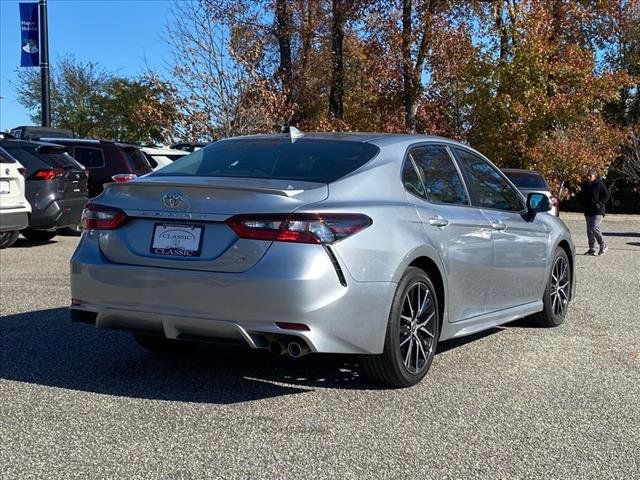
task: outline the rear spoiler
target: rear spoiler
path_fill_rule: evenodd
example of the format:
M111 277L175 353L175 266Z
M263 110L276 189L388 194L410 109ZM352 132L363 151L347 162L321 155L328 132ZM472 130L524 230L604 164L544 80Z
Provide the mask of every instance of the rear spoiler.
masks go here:
M64 153L68 153L71 151L70 147L59 145L40 145L35 149L38 153L47 154Z
M171 181L170 186L180 188L198 188L205 189L218 188L224 190L246 191L260 193L275 195L286 197L293 197L305 191L304 189L281 189L261 187L245 185L213 184L200 185L188 183L172 182ZM109 185L118 188L153 186L160 187L167 187L161 182L138 182L115 183ZM323 183L314 183L318 186L327 186Z

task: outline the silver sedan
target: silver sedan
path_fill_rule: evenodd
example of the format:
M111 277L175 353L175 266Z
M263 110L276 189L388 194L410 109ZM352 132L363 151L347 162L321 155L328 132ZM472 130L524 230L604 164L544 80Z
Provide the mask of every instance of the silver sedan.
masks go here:
M84 232L71 262L72 319L99 327L131 330L140 344L153 352L184 351L203 341L232 342L296 357L309 353L359 354L363 373L373 380L396 386L411 386L427 374L439 341L471 334L527 316L540 325L551 327L562 324L575 288L574 248L569 231L560 219L539 213L550 209L548 197L534 192L525 198L489 160L469 147L444 138L416 135L368 134L303 134L292 129L292 134L232 138L209 145L149 175L129 183L113 184L87 206L83 216Z

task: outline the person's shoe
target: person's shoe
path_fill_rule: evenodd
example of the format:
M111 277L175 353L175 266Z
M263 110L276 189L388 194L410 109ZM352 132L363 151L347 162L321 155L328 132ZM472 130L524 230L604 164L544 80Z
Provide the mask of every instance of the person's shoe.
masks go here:
M595 256L596 254L596 253L594 249L590 249L583 255L591 256Z
M608 246L607 245L603 245L605 246L600 247L598 254L598 255L602 255L608 250Z

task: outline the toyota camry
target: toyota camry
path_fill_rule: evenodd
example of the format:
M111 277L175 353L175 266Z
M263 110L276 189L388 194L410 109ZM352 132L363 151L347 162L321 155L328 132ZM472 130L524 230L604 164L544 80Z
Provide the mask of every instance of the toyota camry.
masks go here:
M71 261L72 319L99 327L130 330L140 345L153 352L179 352L205 341L237 343L294 357L309 353L358 354L362 371L369 379L395 386L412 386L422 379L430 367L439 341L467 335L524 317L550 328L562 324L575 288L574 248L569 231L560 219L542 213L551 209L547 196L533 192L526 197L483 155L463 144L443 138L419 135L302 133L292 128L290 134L239 137L218 141L144 177L128 183L113 183L88 204L83 214L83 235Z

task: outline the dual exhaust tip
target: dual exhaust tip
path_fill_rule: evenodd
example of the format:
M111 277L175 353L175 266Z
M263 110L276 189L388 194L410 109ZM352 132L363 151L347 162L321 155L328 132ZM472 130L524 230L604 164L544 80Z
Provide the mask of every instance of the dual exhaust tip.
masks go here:
M279 341L271 341L269 344L269 351L275 355L287 355L291 357L296 359L302 357L310 352L309 347L305 344L295 340L289 341L277 340Z

